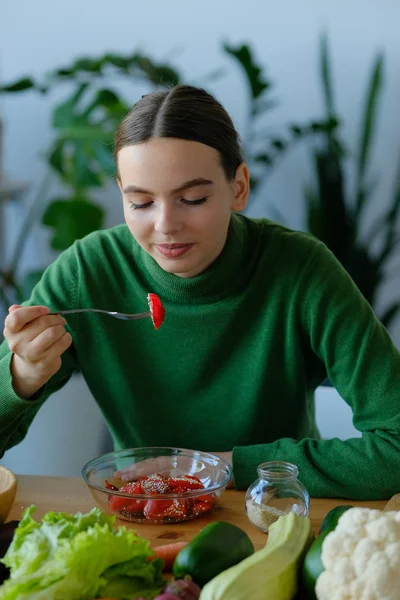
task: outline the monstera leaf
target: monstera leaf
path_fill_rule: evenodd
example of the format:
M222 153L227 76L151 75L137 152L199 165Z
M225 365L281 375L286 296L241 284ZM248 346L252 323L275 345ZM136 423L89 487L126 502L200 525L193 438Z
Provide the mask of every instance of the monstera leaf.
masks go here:
M51 239L51 245L54 250L64 250L70 246L76 239L80 239L93 231L100 229L102 227L104 216L104 212L99 206L84 198L77 197L72 199L64 198L56 198L47 208L42 219L43 224L53 229L53 235Z

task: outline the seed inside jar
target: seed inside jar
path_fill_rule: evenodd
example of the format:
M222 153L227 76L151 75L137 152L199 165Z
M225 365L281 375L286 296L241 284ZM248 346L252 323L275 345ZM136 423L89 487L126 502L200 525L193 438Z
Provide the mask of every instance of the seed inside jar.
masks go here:
M273 506L269 506L257 503L252 499L246 500L246 508L248 516L252 523L261 529L267 531L270 525L276 521L277 521L279 517L287 513Z

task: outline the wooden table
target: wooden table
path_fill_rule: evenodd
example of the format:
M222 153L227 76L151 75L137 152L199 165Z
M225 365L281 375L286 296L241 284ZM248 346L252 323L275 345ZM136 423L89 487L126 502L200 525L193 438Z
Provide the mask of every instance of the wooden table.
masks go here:
M37 505L37 511L34 516L38 519L49 510L64 511L69 513L86 512L93 508L96 504L84 482L79 478L21 475L18 479L18 489L15 503L8 519L21 519L21 511L32 504ZM219 504L206 515L200 518L178 524L165 525L143 524L129 523L125 521L119 521L125 526L134 528L142 536L150 540L153 546L174 541L190 541L207 523L217 520L225 520L237 525L247 532L257 549L263 547L266 541L266 535L255 528L248 520L244 510L244 492L232 490L227 490L222 497ZM312 499L310 509L310 517L314 532L317 533L323 518L330 509L340 504L349 504L383 509L387 501L370 501L366 502L330 499Z

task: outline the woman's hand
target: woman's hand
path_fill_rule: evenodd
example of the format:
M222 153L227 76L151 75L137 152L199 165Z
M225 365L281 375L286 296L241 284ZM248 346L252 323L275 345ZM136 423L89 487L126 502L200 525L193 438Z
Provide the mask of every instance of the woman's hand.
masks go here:
M27 399L34 395L61 367L61 355L68 349L72 342L72 337L64 328L66 322L64 318L58 315L49 315L50 309L42 306L21 307L13 304L9 309L9 313L5 320L5 327L3 333L13 354L11 365L12 382L15 392L22 398Z

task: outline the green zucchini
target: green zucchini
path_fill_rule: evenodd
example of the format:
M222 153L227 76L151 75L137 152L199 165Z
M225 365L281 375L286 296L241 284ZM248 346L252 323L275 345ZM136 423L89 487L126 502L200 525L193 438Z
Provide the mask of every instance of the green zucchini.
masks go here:
M248 535L240 528L227 522L217 521L208 525L199 532L187 546L180 551L175 560L173 567L173 574L176 579L181 579L188 575L201 587L220 573L243 560L254 553L254 547Z
M323 521L320 529L320 533L311 545L306 555L302 569L302 583L309 596L310 600L316 600L315 590L316 582L319 576L324 570L321 557L322 553L322 546L325 539L329 533L335 529L342 514L353 507L349 505L341 505L328 512Z

